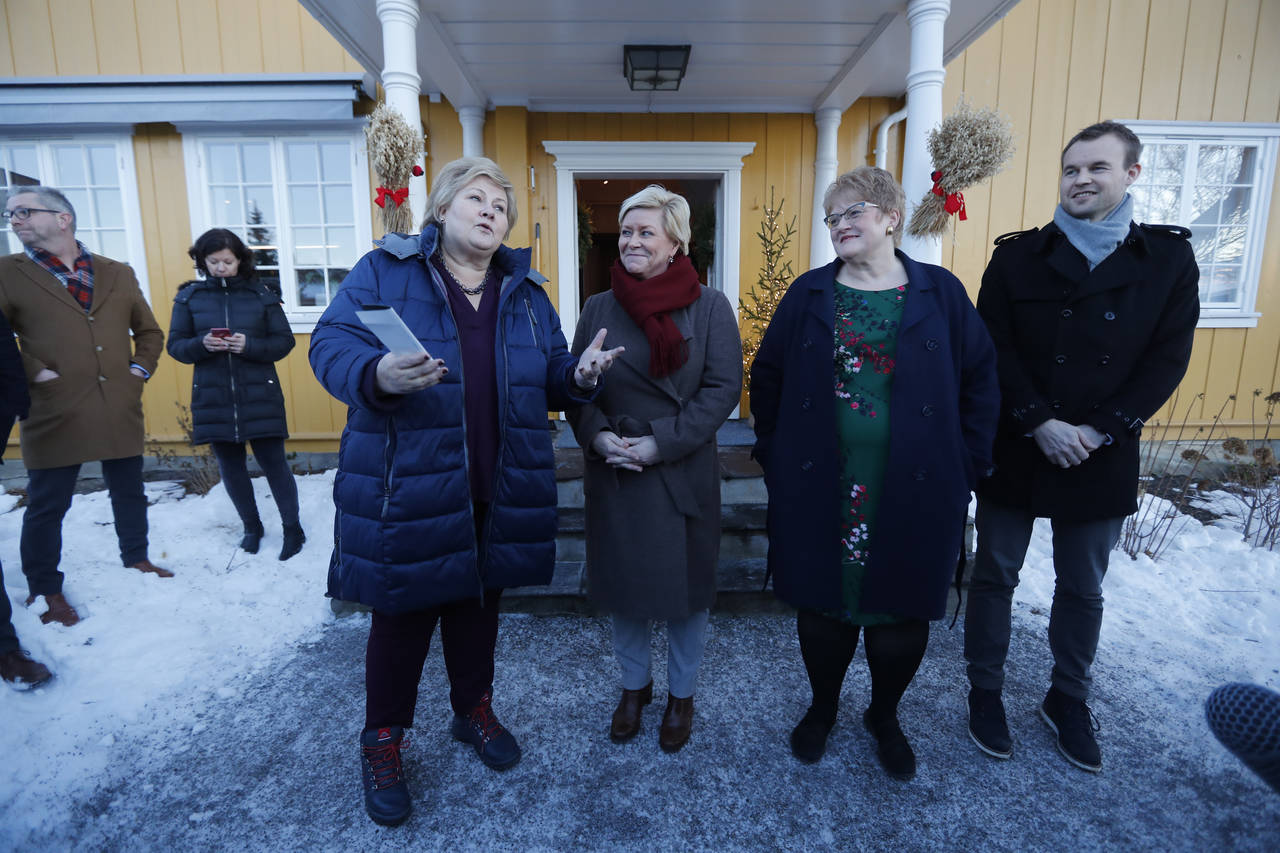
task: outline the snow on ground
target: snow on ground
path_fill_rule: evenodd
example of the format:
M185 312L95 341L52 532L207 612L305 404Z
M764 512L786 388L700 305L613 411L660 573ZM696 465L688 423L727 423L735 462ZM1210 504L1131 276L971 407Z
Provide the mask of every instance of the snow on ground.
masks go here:
M24 609L26 587L17 556L21 511L0 503L0 553L19 638L34 656L56 671L54 682L26 694L0 688L0 757L0 850L54 827L112 775L108 763L116 742L145 744L154 733L156 758L139 766L160 763L186 732L200 733L204 707L241 701L250 712L255 697L238 695L249 675L287 663L299 647L315 640L332 617L323 595L332 521L332 472L298 478L304 525L310 538L301 556L279 563L279 520L263 479L254 480L268 533L260 555L239 552L240 525L221 486L205 497L185 496L173 484L149 484L152 559L178 573L171 581L121 568L106 492L77 496L64 524L63 568L67 575L66 594L85 620L73 628L39 624L43 603ZM1211 689L1226 680L1252 681L1280 689L1280 554L1246 547L1230 528L1185 524L1159 562L1114 553L1106 584L1107 612L1101 643L1102 693L1122 694L1137 707L1175 707L1177 712L1114 724L1149 727L1175 753L1192 725L1203 731L1202 701ZM1053 586L1050 525L1038 521L1015 603L1015 621L1036 627L1041 642ZM1019 682L1042 681L1047 673L1019 672ZM963 662L946 661L947 668L962 673ZM164 781L138 779L141 789ZM1222 750L1221 766L1235 762Z
M107 492L76 495L63 526L64 593L83 619L77 626L42 625L43 598L29 608L22 606L28 593L18 550L22 510L13 510L14 496L0 495L0 557L20 643L55 673L55 680L38 690L22 693L0 688L0 764L0 849L10 849L4 838L58 817L72 801L92 789L114 742L124 733L162 732L191 717L210 697L234 698L238 679L286 655L294 645L316 635L331 614L323 593L333 525L331 494L334 472L297 478L306 542L302 554L282 563L277 558L281 542L280 520L264 478L254 478L260 512L267 532L257 556L238 550L242 526L221 484L205 497L185 496L176 483L148 483L151 561L176 572L170 580L122 567Z

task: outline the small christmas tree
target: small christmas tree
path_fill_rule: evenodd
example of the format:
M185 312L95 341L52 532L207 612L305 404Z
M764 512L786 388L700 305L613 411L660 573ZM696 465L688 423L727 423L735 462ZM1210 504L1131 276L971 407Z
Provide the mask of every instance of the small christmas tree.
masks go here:
M743 358L744 372L749 372L758 350L760 341L778 305L794 277L792 262L784 257L796 232L796 216L783 226L783 210L785 199L774 205L774 188L770 187L770 203L764 208L764 216L757 237L761 243L764 261L757 282L740 302L740 315L748 323L743 339Z

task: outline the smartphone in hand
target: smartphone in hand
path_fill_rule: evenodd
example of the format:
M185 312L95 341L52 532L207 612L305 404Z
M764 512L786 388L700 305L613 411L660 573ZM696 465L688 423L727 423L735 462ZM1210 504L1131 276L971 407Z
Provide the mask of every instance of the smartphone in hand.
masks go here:
M228 328L221 327L211 328L209 335L218 338L227 338L232 335L232 331Z

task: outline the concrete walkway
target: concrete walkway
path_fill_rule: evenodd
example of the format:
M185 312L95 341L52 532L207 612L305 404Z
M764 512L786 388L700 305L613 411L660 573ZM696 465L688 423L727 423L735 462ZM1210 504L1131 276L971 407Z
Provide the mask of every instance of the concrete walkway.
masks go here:
M1015 737L1015 759L999 763L980 754L966 736L960 630L934 625L930 652L902 707L902 723L919 757L919 775L910 783L892 781L880 770L859 719L870 689L861 652L846 683L841 717L822 763L803 766L788 753L787 736L807 705L808 691L790 613L770 606L746 613L714 613L691 741L677 756L661 754L655 741L662 703L647 708L642 735L629 745L613 745L605 734L617 691L606 620L594 616L505 614L500 632L495 708L524 746L523 762L501 775L487 769L448 735L447 685L437 644L428 659L408 764L415 794L415 814L399 829L378 828L363 814L355 746L363 712L362 663L368 616L352 615L331 623L318 641L240 685L239 699L216 702L177 732L116 744L111 776L49 837L28 839L24 849L115 850L793 850L1276 850L1280 841L1280 799L1212 740L1196 699L1174 695L1140 707L1125 693L1125 679L1142 677L1123 661L1107 661L1094 688L1105 770L1097 776L1074 769L1058 756L1049 733L1035 715L1049 668L1042 624L1033 617L1017 620L1006 700ZM1173 744L1153 738L1154 719L1185 717L1185 738ZM662 691L664 652L655 653L656 687Z

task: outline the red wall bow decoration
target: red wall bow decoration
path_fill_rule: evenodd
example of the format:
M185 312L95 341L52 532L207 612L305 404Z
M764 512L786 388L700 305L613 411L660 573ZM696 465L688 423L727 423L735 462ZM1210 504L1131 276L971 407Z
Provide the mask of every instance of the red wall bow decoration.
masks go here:
M387 200L391 201L398 207L406 200L409 192L408 188L401 188L393 190L384 186L379 186L377 189L377 196L374 203L383 209Z

